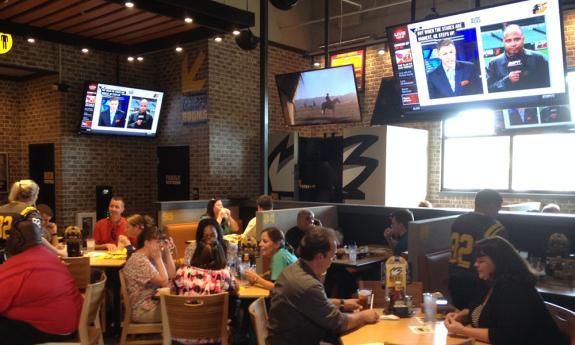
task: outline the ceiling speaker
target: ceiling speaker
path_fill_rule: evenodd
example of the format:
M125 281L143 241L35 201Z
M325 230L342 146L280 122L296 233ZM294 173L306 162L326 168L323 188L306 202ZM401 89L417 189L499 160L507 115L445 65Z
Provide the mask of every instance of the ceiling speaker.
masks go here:
M244 50L252 50L256 48L258 44L259 40L259 38L252 33L249 29L245 30L242 30L239 35L235 37L235 40L239 47Z
M289 10L294 7L297 3L298 0L270 0L273 6L281 10Z

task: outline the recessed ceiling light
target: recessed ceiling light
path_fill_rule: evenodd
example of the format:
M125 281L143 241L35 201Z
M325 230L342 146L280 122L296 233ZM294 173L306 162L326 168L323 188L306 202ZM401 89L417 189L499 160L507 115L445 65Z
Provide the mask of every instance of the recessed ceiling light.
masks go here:
M379 55L384 55L386 53L385 50L386 49L379 49L378 52Z
M178 47L175 48L175 51L179 53L183 51L183 48L178 46Z
M35 43L35 39L33 38L28 38L27 41L29 43Z
M313 66L314 64L314 67L320 67L320 63L318 62L314 62Z
M218 42L222 42L222 37L218 36L217 35L214 39L214 41L220 43Z
M89 49L87 48L83 48L82 47L81 52L85 54L89 53Z
M191 17L187 17L183 20L185 20L185 22L189 24L193 22L193 19Z
M232 32L234 36L236 36L240 35L240 31L236 29L237 30L235 30Z
M127 61L132 62L134 61L134 57L130 56L128 58L127 56Z
M135 6L135 4L134 3L130 1L126 1L125 4L125 5L127 8L131 8Z
M145 59L143 57L139 56L138 58L137 56L137 61L141 62Z

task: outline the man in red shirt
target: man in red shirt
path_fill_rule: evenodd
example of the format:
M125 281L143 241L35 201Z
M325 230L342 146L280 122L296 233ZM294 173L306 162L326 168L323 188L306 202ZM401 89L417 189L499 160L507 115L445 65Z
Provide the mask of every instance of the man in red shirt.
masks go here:
M126 236L126 230L127 224L126 219L121 215L124 211L124 200L120 197L113 197L110 201L108 210L109 214L108 218L102 219L97 222L94 231L94 236L96 248L102 250L115 251L117 248L119 236L122 235ZM133 244L135 239L130 238Z

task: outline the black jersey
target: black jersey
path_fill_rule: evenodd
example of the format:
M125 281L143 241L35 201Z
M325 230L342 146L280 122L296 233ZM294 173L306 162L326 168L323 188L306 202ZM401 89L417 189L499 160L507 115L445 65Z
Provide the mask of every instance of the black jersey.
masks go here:
M475 262L474 246L476 242L484 238L495 236L499 236L506 237L506 231L502 224L492 218L475 212L471 212L460 216L456 219L451 228L451 256L449 262L451 267L458 267L466 269L472 269Z
M41 226L40 215L36 208L21 202L12 202L0 207L0 264L5 260L5 251L14 254L20 252L34 245L41 243Z

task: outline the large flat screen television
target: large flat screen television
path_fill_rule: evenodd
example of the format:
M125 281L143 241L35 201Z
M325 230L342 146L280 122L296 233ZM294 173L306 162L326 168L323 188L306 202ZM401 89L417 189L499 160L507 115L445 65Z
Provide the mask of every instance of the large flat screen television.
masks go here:
M163 96L162 92L91 82L87 82L84 97L83 112L80 127L80 133L103 134L152 137L156 136L160 113Z
M276 81L282 109L285 119L285 123L289 126L325 124L351 122L361 122L361 116L353 65L344 65L344 66L276 75Z
M397 86L401 99L400 109L402 118L422 120L426 117L432 119L454 113L448 110L463 109L481 105L499 108L508 108L516 106L541 106L565 103L566 95L562 21L558 0L527 0L433 19L395 26L387 28L390 50Z

